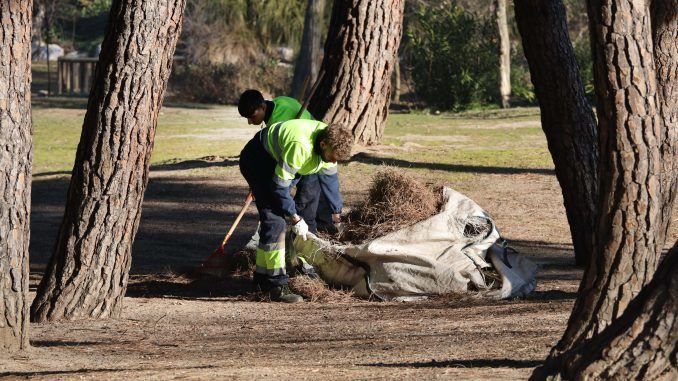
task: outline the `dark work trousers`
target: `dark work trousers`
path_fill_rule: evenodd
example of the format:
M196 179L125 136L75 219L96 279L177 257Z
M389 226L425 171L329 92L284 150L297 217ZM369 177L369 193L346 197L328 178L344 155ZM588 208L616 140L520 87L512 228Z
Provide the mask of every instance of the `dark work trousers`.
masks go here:
M323 229L326 231L331 231L331 229L334 225L334 221L332 219L332 211L327 197L321 188L316 218L316 228L320 225L322 230Z
M280 203L275 197L272 191L273 187L272 181L277 163L264 148L258 132L246 145L240 155L239 165L241 173L252 190L259 215L260 225L260 238L259 247L264 247L280 243L284 246L284 236L286 228L286 223ZM297 181L297 191L295 197L295 201L297 212L307 223L311 232L316 233L316 227L315 219L320 191L319 176L315 175L301 176ZM283 268L282 272L269 273L255 272L254 279L255 285L265 290L288 283L288 276Z
M286 223L280 203L275 201L272 189L272 178L277 163L265 150L259 138L259 132L247 143L240 155L239 165L241 173L246 180L255 198L255 203L258 211L260 223L258 257L260 248L264 248L268 245L280 244L284 254L284 238L286 227ZM267 273L260 271L255 272L254 277L255 286L265 291L277 286L287 285L289 278L285 271L283 258L283 267L274 273Z
M312 233L317 234L317 227L316 218L321 190L319 179L317 174L310 174L312 175L301 176L296 185L296 192L294 200L295 201L297 213L305 220L309 227L309 231Z

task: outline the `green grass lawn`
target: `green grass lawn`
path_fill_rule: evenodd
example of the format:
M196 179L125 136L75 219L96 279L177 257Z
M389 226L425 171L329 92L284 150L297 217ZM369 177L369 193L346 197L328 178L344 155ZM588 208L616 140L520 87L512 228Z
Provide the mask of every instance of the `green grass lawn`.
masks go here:
M539 123L538 108L518 108L507 110L495 110L454 114L429 115L422 113L389 115L383 145L364 153L370 160L357 160L350 164L352 173L358 177L371 172L373 165L383 158L387 163L395 161L402 166L411 166L414 171L439 172L441 179L461 179L473 169L461 172L446 170L447 166L460 166L477 167L480 172L485 168L525 169L530 168L552 169L553 165ZM256 131L255 127L247 125L245 120L239 117L235 108L230 106L180 105L169 104L163 107L158 123L152 165L181 162L210 156L231 157L238 155L243 145ZM33 105L35 160L34 174L70 172L81 131L86 107L86 98L43 98L35 97ZM205 169L190 169L189 173L201 174Z

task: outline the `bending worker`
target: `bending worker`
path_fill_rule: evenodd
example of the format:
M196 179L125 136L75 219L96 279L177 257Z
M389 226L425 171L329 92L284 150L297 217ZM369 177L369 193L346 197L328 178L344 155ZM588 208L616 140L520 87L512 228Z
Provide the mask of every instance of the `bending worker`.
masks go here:
M315 205L305 205L305 200L296 198L297 204L304 204L301 209L305 212L302 216L306 221L312 233L317 233L318 227L322 230L332 233L337 233L341 227L341 212L343 205L341 195L331 190L339 186L338 173L329 174L319 173L318 175L306 176L297 180L299 184L293 183L299 188L320 186L321 191L320 196L316 201ZM267 127L279 122L284 122L295 118L302 106L296 99L285 96L280 96L270 100L265 100L261 92L251 89L243 92L239 100L238 109L241 116L246 117L249 125L260 125L264 123ZM298 119L314 120L313 116L305 109Z
M304 217L303 208L296 204L290 194L290 187L295 178L321 173L336 174L338 160L348 160L353 144L352 132L342 126L334 124L329 126L320 121L296 119L274 124L261 130L246 145L240 155L240 170L250 187L255 198L260 221L260 238L256 253L256 270L254 276L255 286L263 292L268 292L272 301L299 302L303 300L300 296L292 293L287 286L288 280L285 267L285 233L288 222L292 227L292 231L305 240L310 228ZM316 204L320 193L319 187L306 186L298 189L295 199L302 200L308 205ZM337 182L331 191L338 196L339 187Z

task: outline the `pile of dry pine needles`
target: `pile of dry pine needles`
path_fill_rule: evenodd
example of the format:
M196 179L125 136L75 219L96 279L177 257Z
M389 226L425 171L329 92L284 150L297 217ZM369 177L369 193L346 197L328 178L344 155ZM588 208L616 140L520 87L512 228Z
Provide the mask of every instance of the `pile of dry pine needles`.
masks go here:
M353 292L346 290L336 289L329 286L322 280L318 278L313 278L306 276L298 276L290 278L289 283L290 288L296 293L302 296L306 299L312 302L330 303L334 303L354 301Z
M377 238L399 229L416 223L432 216L438 212L442 205L442 187L426 185L411 174L401 169L391 167L387 167L375 173L367 198L348 214L345 218L345 228L339 239L340 241L356 243Z

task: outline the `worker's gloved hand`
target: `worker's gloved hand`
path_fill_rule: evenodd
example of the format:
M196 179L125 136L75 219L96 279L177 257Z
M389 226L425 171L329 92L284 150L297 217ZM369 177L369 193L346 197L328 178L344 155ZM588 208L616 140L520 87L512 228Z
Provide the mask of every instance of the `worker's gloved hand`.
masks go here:
M332 218L333 226L335 231L334 232L335 235L341 235L343 231L343 225L341 221L341 214L336 213L338 214L332 214Z
M307 224L304 220L303 218L300 218L298 222L295 223L292 227L292 231L297 235L302 237L304 241L307 240L307 235L309 231L309 228Z
M344 226L340 221L339 223L333 223L335 231L334 235L341 236L344 230Z

